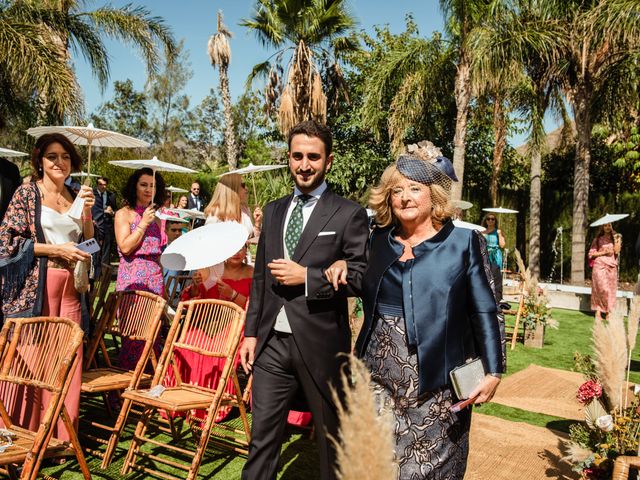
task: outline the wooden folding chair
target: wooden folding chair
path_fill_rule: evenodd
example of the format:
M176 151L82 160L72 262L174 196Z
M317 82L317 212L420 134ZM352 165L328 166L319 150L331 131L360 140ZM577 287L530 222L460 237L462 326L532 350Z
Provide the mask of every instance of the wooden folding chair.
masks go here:
M107 295L111 281L112 271L111 265L102 263L101 267L100 276L95 282L89 294L89 303L90 313L93 325L94 326L97 324L100 317L107 298Z
M96 366L83 371L81 392L85 394L101 394L108 410L108 403L106 397L109 392L118 393L126 389L134 389L150 385L152 380L152 374L145 372L147 367L156 368L157 362L153 347L160 330L162 316L166 303L164 299L152 293L140 291L118 292L109 299L103 316L88 349L86 365ZM125 339L144 342L141 354L133 370L128 370L112 365L104 339L106 333ZM102 468L106 468L110 462L124 424L120 421L121 417L126 419L131 403L125 400L115 426L109 426L93 421L87 421L91 426L108 431L110 435L108 442L91 434L84 433L83 435L99 443L108 444L104 455L98 450L91 450L92 454L103 457ZM102 360L106 366L97 368L97 359L98 351L102 352Z
M173 308L175 308L179 302L181 293L187 288L192 278L190 274L180 274L178 275L172 275L168 277L165 286L165 296L169 305Z
M124 392L123 397L144 407L144 413L138 422L121 473L126 475L132 469L170 479L179 478L155 469L155 465L145 466L136 463L136 458L140 457L186 471L188 479L195 479L206 448L211 437L212 443L220 443L246 453L250 436L245 406L234 365L244 325L245 311L233 303L219 300L194 300L179 303L152 385L170 385L157 397L150 396L149 390L132 390ZM158 438L153 439L145 435L149 421L155 411L160 410L175 414L187 414L191 424L190 412L197 409L206 410L206 415L196 433L192 429L197 445L195 451L161 442ZM220 376L212 388L185 381L180 374L180 358L184 351L222 360ZM229 428L221 430L222 425L215 422L219 409L228 405L239 408L243 430ZM140 446L144 443L166 448L172 456L168 458L153 452L142 451ZM179 455L193 457L190 465L176 461ZM233 395L224 391L230 378L233 383Z
M516 297L518 305L516 309L503 310L502 313L506 316L515 316L514 326L511 332L511 326L505 327L507 328L506 337L511 333L510 349L514 351L518 336L519 337L524 339L524 324L521 325L520 321L524 312L524 308L527 291L527 286L526 281L523 276L521 276L517 291Z
M630 470L632 469L640 471L640 456L618 456L615 461L611 479L614 480L628 480L629 478Z
M81 360L78 350L82 342L83 333L81 328L70 319L55 317L35 317L31 318L7 318L0 334L0 382L9 389L19 386L42 389L50 393L50 398L41 423L36 433L14 425L5 405L6 400L0 399L0 415L13 444L0 453L0 465L6 465L11 478L17 478L17 472L14 465L22 463L21 479L36 479L43 458L74 453L85 479L91 478L76 432L64 403L73 375ZM71 441L65 442L53 438L53 427L60 417Z

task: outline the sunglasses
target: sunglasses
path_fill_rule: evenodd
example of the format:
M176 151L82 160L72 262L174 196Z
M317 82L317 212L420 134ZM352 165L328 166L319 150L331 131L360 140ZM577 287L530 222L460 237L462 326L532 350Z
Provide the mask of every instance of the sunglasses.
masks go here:
M489 217L485 220L490 221L494 221L497 219L493 217Z

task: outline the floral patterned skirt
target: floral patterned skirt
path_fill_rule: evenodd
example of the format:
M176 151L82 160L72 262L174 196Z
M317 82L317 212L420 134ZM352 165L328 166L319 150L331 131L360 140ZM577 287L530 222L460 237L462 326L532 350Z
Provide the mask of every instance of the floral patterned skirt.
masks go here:
M398 480L462 480L466 470L471 413L469 408L455 414L450 411L453 399L452 391L447 387L418 396L419 384L417 354L408 350L405 332L405 322L403 317L379 316L363 359L371 373L373 388L381 411L391 411L394 420L395 454L398 470Z

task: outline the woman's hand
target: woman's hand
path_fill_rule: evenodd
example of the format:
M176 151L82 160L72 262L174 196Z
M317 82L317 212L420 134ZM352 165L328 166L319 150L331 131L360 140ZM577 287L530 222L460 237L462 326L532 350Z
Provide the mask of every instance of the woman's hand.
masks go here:
M235 290L230 286L224 282L220 280L217 281L218 290L221 295L222 296L228 299L230 299L233 297Z
M498 386L501 380L500 378L487 374L479 385L473 390L469 396L470 399L476 397L473 403L476 404L481 404L490 401L493 397Z
M68 242L66 243L57 245L55 250L55 254L51 256L60 258L68 262L88 261L91 257L90 254L82 251L77 248L75 242Z
M155 215L156 211L155 206L154 208L153 204L147 207L143 213L140 223L141 228L145 229L155 221L156 217Z
M333 286L336 291L338 290L340 285L347 285L347 280L348 268L345 260L336 260L330 267L325 270L325 276L327 279Z
M95 199L92 188L88 186L83 185L78 193L78 197L84 200L84 205L83 207L84 215L87 216L91 214L91 209L95 203Z
M262 224L263 213L261 208L259 207L255 207L253 214L254 225L258 228L261 228Z

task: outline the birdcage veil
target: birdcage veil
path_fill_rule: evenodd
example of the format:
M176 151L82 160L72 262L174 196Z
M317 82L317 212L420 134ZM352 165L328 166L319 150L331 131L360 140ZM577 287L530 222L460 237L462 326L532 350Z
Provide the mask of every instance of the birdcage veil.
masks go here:
M390 225L394 220L389 201L389 193L391 189L403 177L430 187L430 196L433 207L432 218L437 224L442 224L454 216L454 208L450 201L450 196L452 183L457 180L452 164L432 142L426 141L407 146L407 152L400 155L395 163L387 168L381 178L379 185L372 189L369 205L376 213L376 222L381 226Z

